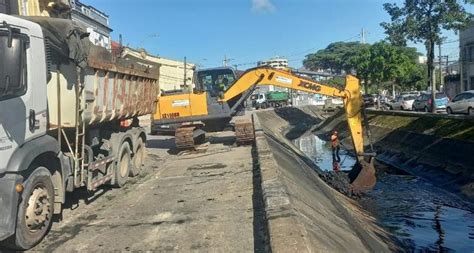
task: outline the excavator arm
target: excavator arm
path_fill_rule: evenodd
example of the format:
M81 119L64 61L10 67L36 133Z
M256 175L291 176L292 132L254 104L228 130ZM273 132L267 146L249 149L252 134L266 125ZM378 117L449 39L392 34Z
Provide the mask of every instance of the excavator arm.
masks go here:
M360 90L359 80L355 77L350 75L346 76L345 88L343 90L316 82L312 80L300 77L290 72L267 67L259 67L246 71L222 96L221 101L226 102L235 97L247 91L256 85L269 85L301 91L309 93L318 94L334 97L342 98L344 102L344 107L347 118L348 124L358 161L362 168L351 184L358 190L363 190L374 187L375 181L375 171L373 167L373 154L364 153L364 144L362 124L362 116L363 102ZM368 162L365 158L369 157Z

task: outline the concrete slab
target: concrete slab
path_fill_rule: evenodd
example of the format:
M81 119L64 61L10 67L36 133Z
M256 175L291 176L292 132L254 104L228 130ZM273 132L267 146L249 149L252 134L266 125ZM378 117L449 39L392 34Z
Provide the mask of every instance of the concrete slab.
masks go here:
M205 153L178 156L168 153L173 144L172 137L151 137L148 142L149 150L149 158L146 163L150 171L147 175L132 179L131 183L120 189L109 189L93 201L78 200L79 206L73 210L65 210L63 222L55 223L46 239L31 251L61 252L96 251L130 251L225 252L250 252L260 248L260 242L255 243L254 230L253 170L251 154L251 147L237 147L224 145L217 140L232 138L233 132L221 133Z
M287 139L283 138L285 131L291 131L286 120L278 116L273 112L267 111L255 116L257 138L258 162L262 176L262 189L265 206L265 211L268 222L268 232L269 242L272 252L389 252L396 249L387 233L377 226L374 218L369 216L354 202L326 185L319 177L315 170L306 164L304 157Z

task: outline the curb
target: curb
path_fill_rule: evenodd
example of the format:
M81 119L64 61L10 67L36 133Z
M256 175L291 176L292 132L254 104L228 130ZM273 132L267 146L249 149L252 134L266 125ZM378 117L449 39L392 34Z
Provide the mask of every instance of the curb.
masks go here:
M252 115L254 121L257 155L258 162L262 180L262 190L265 213L268 225L268 243L272 252L310 252L308 244L301 235L301 232L306 233L304 226L297 220L292 207L287 189L280 179L280 173L277 168L279 168L270 149L263 130L257 117Z

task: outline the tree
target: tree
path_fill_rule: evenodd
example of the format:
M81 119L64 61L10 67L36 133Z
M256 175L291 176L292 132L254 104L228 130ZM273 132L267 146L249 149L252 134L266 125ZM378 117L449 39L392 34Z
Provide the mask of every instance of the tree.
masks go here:
M413 48L396 46L382 41L374 44L371 48L371 64L370 68L371 72L371 79L373 83L379 85L385 82L391 82L393 93L396 86L403 90L410 89L425 79L424 73L419 71L421 66L421 65L417 63L417 59L420 54Z
M358 50L356 49L362 45L358 42L337 42L329 44L325 49L320 50L315 53L306 55L305 59L303 60L303 64L307 69L311 70L315 70L318 68L330 69L335 72L339 73L343 70L348 70L346 69L350 67L347 64L347 60L345 57L348 53Z
M368 94L368 89L370 77L372 73L371 64L372 66L371 58L371 54L370 50L371 46L367 44L361 44L357 49L345 55L348 65L346 66L349 70L353 70L358 78L363 81L364 89L365 93Z
M376 84L379 89L380 84L386 82L391 82L398 85L403 89L405 85L412 87L416 80L425 78L417 74L420 72L409 72L416 70L417 62L418 58L421 54L417 52L416 48L403 47L393 46L392 44L384 42L378 42L373 45L354 42L337 42L331 43L328 47L313 54L309 54L303 62L306 68L313 70L317 68L330 68L339 73L342 69L347 73L351 73L357 76L363 82L365 94L369 94L369 83Z
M417 43L424 43L428 53L428 59L427 66L429 79L431 83L432 95L432 101L434 101L435 95L435 85L433 81L434 63L434 48L436 43L440 43L442 30L453 30L458 31L467 25L470 19L471 15L467 13L461 2L457 0L405 0L401 7L391 3L385 3L384 8L392 18L390 23L384 22L380 25L384 28L390 42L396 45L402 46L406 46L407 40ZM472 3L474 0L464 0L463 3ZM432 110L434 110L434 103L432 103Z

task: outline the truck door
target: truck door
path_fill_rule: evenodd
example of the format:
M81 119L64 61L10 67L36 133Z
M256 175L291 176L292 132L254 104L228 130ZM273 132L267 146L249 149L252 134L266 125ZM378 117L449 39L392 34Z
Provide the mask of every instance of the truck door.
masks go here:
M28 35L26 30L15 29L12 25L1 25L4 21L0 19L0 62L2 63L0 67L0 172L5 169L11 156L15 150L26 142L45 132L46 128L46 73L40 73L40 75L36 75L37 66L45 66L44 46L41 39L35 38L35 43L39 42L42 47L38 45L34 46ZM37 54L43 54L43 56L33 55L35 47L42 49ZM31 64L33 57L35 64Z

